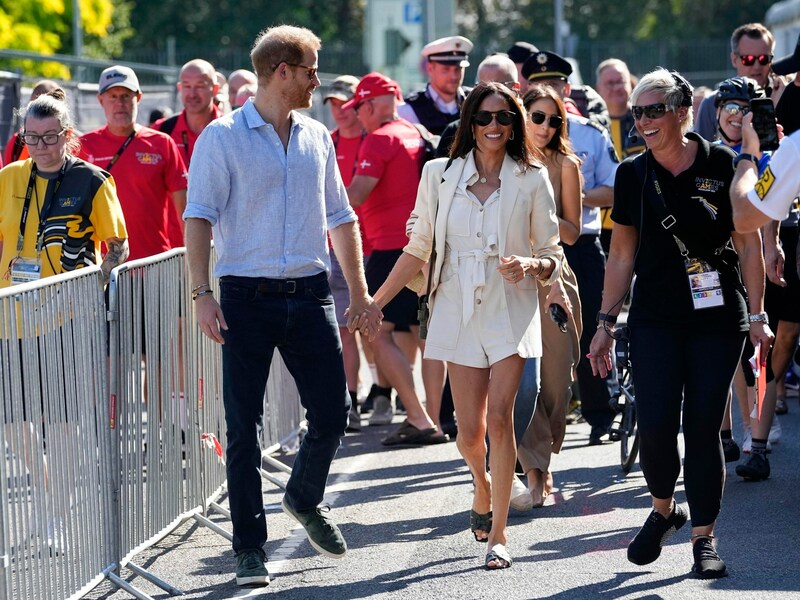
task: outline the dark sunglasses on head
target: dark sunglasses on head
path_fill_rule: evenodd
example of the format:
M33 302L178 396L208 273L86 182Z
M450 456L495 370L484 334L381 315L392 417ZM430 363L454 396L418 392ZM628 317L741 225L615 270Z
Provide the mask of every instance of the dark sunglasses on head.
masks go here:
M744 66L751 66L755 63L756 59L759 63L759 64L764 66L770 64L773 59L773 55L769 54L753 55L738 55Z
M744 106L731 102L723 105L721 109L731 116L736 116L740 114L743 116L751 112L751 108L748 106Z
M632 106L631 110L635 120L640 120L644 115L649 119L658 119L664 116L668 110L668 106L663 103L656 103L644 106Z
M508 110L502 110L500 111L493 112L485 111L478 111L473 116L473 121L478 125L484 127L490 125L493 119L496 119L499 125L506 126L513 124L515 113Z
M530 113L530 117L533 123L537 125L540 125L545 122L546 118L548 121L548 126L551 128L557 129L561 127L563 123L562 117L558 115L553 115L548 118L543 112L539 111L534 111Z

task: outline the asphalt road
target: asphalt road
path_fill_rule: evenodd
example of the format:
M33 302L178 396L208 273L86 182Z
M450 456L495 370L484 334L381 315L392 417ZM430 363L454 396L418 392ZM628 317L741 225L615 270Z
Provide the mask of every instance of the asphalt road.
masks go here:
M587 447L589 428L586 424L569 425L564 449L553 462L557 491L543 508L526 513L511 512L508 547L515 561L511 569L488 573L482 566L486 546L475 542L467 527L471 490L470 477L454 443L432 447L382 448L380 440L392 427L365 427L362 432L347 436L332 469L327 498L350 546L347 556L339 562L317 555L306 541L304 532L280 511L281 491L265 484L270 542L266 545L272 584L262 589L237 589L233 575L235 561L227 541L209 529L188 521L154 547L139 554L135 562L182 590L187 598L207 600L275 595L284 600L316 600L405 598L416 599L649 598L704 599L800 598L800 499L800 469L800 403L792 397L789 414L780 417L784 435L770 456L773 476L767 482L743 482L729 463L723 510L716 530L720 553L730 569L728 578L708 582L689 576L692 559L688 525L669 541L658 561L642 568L626 561L626 546L648 515L649 497L638 464L626 478L618 466L618 444ZM122 575L154 598L171 597L125 568ZM98 599L131 598L128 594L103 583L85 598ZM685 504L685 494L680 480L676 498ZM227 520L217 515L212 519L229 528Z

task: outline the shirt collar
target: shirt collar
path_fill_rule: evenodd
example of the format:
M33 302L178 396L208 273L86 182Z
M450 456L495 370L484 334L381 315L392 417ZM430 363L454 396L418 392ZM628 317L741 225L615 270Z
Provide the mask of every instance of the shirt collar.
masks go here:
M451 114L454 114L458 112L458 105L456 100L448 102L442 99L439 93L434 89L432 85L428 84L428 93L434 104L444 112Z
M464 189L469 186L473 185L479 181L479 174L474 158L474 151L468 154L465 159L465 163L461 178L458 186Z
M274 129L272 125L264 120L258 112L251 98L250 97L241 108L243 114L248 128L252 129L256 129L263 126L268 126ZM289 114L292 122L292 130L296 127L302 127L305 117L301 114L294 110Z

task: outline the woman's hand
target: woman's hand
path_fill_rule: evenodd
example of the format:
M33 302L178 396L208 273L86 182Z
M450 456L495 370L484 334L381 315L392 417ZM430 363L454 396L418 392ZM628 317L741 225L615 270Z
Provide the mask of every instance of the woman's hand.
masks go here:
M612 369L612 363L611 354L613 347L613 338L607 333L603 327L599 327L596 332L590 344L590 351L587 356L591 365L593 374L605 378Z
M768 324L763 322L750 322L749 339L755 348L760 342L762 350L761 354L762 358L762 367L766 367L766 359L769 349L772 347L775 337Z
M508 257L500 256L500 264L497 268L501 276L507 281L515 284L522 280L525 276L526 271L530 270L534 259L527 257L522 257L514 255Z
M553 304L558 304L564 309L569 319L573 319L572 305L567 295L564 287L559 279L550 286L550 290L545 300L544 307L544 311L549 311L550 306Z

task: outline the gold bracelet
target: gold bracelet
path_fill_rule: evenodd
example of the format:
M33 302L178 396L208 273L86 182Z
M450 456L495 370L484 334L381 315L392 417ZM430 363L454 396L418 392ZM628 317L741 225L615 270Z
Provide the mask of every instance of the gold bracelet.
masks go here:
M539 267L535 276L539 280L544 271L544 259L539 259Z
M191 291L193 294L202 288L206 287L210 287L210 285L209 283L205 283L194 287Z
M213 290L209 289L205 290L204 290L192 293L192 300L194 301L199 297L206 295L213 295Z

